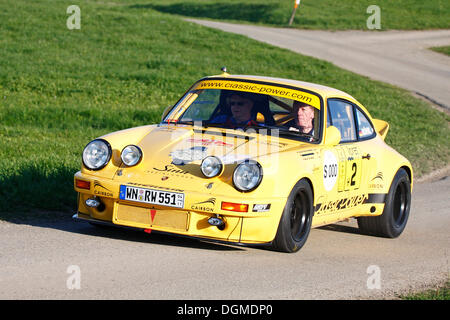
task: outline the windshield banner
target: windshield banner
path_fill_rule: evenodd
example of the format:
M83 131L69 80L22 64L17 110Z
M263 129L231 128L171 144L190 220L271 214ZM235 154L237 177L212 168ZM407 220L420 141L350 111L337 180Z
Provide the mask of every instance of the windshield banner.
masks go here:
M265 94L273 96L282 97L306 103L320 110L320 101L318 96L302 91L270 85L261 84L246 82L237 81L215 80L206 80L200 82L195 85L194 90L205 89L218 89L229 90L242 91L260 94Z

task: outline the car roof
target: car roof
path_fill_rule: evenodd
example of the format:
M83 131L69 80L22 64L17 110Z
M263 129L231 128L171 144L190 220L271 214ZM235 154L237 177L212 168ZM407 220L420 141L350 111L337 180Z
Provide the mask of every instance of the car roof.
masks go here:
M308 82L282 78L261 76L247 75L233 75L225 73L224 74L206 77L201 80L217 78L223 78L239 80L240 79L244 80L257 81L267 82L275 84L282 84L297 87L315 92L326 98L333 97L339 97L347 99L353 102L358 102L355 98L348 94L340 90L330 87L313 83Z

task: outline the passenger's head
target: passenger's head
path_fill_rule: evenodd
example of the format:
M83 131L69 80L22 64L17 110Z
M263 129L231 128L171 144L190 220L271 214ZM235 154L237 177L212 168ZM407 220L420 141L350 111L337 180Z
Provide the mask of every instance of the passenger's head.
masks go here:
M313 107L309 105L298 101L294 101L293 106L293 112L295 121L298 126L308 128L312 128L313 126L313 121L315 113L314 107Z

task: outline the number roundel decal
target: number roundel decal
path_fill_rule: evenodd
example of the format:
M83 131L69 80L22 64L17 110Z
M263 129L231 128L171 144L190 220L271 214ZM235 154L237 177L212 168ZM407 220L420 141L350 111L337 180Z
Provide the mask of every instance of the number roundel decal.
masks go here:
M338 177L338 162L336 157L333 152L329 151L325 151L324 155L323 174L323 180L324 186L326 191L331 191L335 185Z

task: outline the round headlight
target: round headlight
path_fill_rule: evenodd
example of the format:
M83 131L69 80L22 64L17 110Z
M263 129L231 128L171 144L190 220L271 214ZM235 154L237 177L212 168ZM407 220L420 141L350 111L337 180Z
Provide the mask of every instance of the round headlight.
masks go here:
M112 153L110 144L105 140L101 139L97 139L90 142L84 149L82 157L83 163L88 169L93 170L97 170L101 169L106 166L110 159Z
M235 186L238 190L246 192L251 191L257 187L260 183L262 179L262 168L259 163L250 160L246 160L237 166L234 171L233 178L233 182Z
M128 166L133 166L139 163L142 157L142 152L140 148L134 145L129 145L124 148L121 153L121 158L124 164Z
M201 164L201 170L204 176L208 178L211 178L216 176L220 174L222 171L223 166L221 162L217 157L213 156L209 156L204 159L203 160Z

